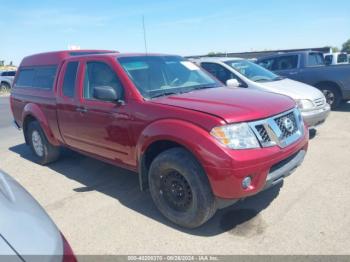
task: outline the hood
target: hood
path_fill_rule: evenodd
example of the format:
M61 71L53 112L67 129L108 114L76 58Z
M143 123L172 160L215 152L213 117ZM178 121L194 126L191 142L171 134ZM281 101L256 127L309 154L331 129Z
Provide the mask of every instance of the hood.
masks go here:
M50 260L51 261L61 261L61 256L63 252L63 245L60 233L49 217L37 202L32 198L28 192L13 179L4 173L0 171L0 235L4 239L27 261L34 261L36 257L30 257L30 255L57 255L53 258L48 256L43 257L42 261Z
M216 116L222 118L228 123L256 120L269 117L291 109L295 106L295 102L289 97L267 92L240 88L234 89L222 87L218 88L211 88L180 94L157 98L150 101L155 103L184 108L186 109L198 111Z
M270 91L289 96L293 98L294 99L308 99L312 101L316 99L323 98L324 96L322 92L316 88L312 86L296 81L289 79L286 78L281 80L261 83L258 83L261 87Z

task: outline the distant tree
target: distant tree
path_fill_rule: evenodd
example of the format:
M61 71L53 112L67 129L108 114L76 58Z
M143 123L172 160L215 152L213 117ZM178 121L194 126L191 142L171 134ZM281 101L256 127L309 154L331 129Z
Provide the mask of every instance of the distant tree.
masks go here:
M210 52L206 55L211 56L221 56L225 54L221 52L220 52Z
M330 47L332 48L332 52L335 53L340 51L341 50L337 47Z
M350 39L346 41L342 46L342 52L345 52L350 53Z

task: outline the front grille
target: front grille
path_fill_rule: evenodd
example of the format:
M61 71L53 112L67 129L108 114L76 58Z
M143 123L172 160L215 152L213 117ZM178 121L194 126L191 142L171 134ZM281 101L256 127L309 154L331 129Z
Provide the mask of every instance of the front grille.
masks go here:
M289 111L272 117L248 123L249 125L259 141L262 147L269 147L277 145L283 148L293 143L299 139L304 133L304 127L301 114L297 108Z
M259 134L261 138L261 142L266 143L270 142L271 140L264 126L262 125L258 125L255 127Z
M282 133L282 134L280 137L280 139L284 139L292 135L298 130L298 126L296 121L295 116L293 112L291 112L287 114L277 118L275 120L276 123L280 129ZM292 124L290 130L286 125L286 120L290 119L288 120L290 120Z
M325 98L318 98L320 99L316 99L312 102L314 103L316 107L323 107L324 106L326 102Z

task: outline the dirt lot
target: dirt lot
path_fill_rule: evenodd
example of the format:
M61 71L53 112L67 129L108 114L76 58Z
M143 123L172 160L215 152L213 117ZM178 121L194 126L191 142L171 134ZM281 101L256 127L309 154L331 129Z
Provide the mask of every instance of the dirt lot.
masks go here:
M46 167L40 166L32 162L32 155L28 147L23 144L22 133L16 131L11 125L11 117L7 98L2 97L0 101L0 168L16 178L43 206L64 233L77 254L336 254L350 254L350 168L350 104L345 104L338 112L332 112L327 122L319 128L318 134L310 142L309 151L303 165L291 176L286 179L283 185L262 193L221 211L208 223L196 230L183 230L171 224L159 214L151 200L149 192L139 192L137 176L129 172L69 151L64 152L61 160Z

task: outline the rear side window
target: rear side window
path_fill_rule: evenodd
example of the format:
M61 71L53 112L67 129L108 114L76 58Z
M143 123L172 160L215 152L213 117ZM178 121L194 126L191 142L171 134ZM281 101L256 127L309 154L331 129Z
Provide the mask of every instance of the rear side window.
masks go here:
M46 66L44 67L36 67L20 69L18 77L15 86L18 87L31 88L48 89L52 89L56 73L57 66Z
M19 72L19 74L16 82L16 86L25 87L31 87L33 86L33 82L35 73L35 70L33 69L21 69Z
M62 90L63 88L63 95L69 97L74 97L75 89L75 84L78 66L79 63L77 62L69 62L66 68L64 80Z

